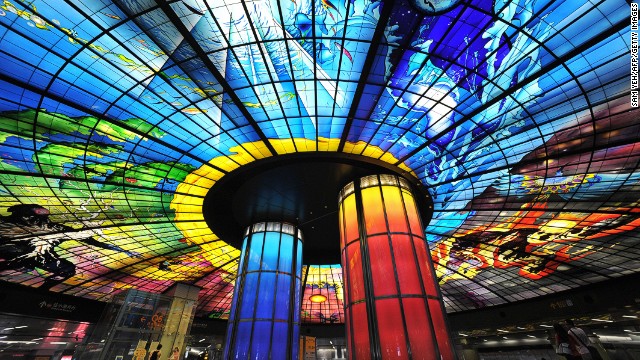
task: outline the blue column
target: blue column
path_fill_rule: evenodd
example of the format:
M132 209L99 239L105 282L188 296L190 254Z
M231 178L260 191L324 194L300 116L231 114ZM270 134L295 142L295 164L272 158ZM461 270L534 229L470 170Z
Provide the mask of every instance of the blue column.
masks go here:
M246 231L236 281L232 306L227 332L224 359L270 359L275 360L298 359L300 312L301 271L302 259L302 237L300 231L291 224L275 222L253 224Z

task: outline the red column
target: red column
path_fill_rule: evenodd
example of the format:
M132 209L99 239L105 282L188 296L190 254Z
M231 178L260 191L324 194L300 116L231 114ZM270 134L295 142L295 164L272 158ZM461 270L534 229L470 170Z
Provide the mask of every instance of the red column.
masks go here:
M407 181L394 175L375 175L366 177L349 184L341 191L339 200L342 266L344 274L345 317L349 358L358 360L375 359L416 359L451 360L455 359L447 327L442 299L437 285L416 203Z

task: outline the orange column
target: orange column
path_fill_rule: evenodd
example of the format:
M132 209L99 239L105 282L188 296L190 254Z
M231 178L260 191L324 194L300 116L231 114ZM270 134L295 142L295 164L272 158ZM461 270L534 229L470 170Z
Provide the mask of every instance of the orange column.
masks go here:
M341 192L339 198L341 249L344 282L345 312L349 358L358 360L375 359L408 359L451 360L455 359L447 327L442 299L437 284L417 206L408 181L393 175L375 175L365 177L347 185Z

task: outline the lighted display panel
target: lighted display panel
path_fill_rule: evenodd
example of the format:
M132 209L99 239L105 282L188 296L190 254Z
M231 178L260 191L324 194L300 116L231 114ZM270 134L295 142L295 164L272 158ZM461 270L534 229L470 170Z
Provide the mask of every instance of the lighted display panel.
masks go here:
M130 287L160 293L177 281L205 287L198 315L227 318L240 252L208 229L201 212L204 195L227 173L259 159L298 152L338 152L382 160L405 171L428 189L434 201L435 215L425 230L448 311L459 311L519 301L639 272L638 219L639 110L630 106L630 51L629 2L619 0L596 2L533 0L493 1L435 1L423 9L418 1L257 0L252 2L200 0L171 2L143 0L35 1L6 0L0 8L0 279L71 295L103 300Z
M362 178L347 185L340 193L340 229L341 253L345 279L345 306L347 341L350 359L438 359L455 360L447 327L444 308L431 262L428 258L428 251L420 216L409 185L405 180L392 175L375 175Z
M303 277L305 284L302 296L302 303L301 318L303 323L310 323L331 324L344 322L344 303L342 269L338 263L334 265L315 265L307 266L303 270Z
M283 223L256 223L246 230L233 300L225 338L224 359L298 359L298 347L300 328L300 298L303 242L301 233L295 226Z

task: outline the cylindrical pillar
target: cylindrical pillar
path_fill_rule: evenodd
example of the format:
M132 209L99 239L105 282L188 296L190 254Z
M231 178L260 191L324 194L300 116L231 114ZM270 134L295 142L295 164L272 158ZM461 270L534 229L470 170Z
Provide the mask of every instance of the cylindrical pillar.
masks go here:
M417 206L407 181L394 175L375 175L362 178L345 186L339 195L339 210L342 264L343 268L345 313L349 358L357 360L377 359L405 359L454 360L454 354L447 327L442 299L436 280Z
M255 224L247 228L242 249L227 332L224 359L270 359L275 360L298 359L300 312L301 271L302 253L302 234L296 227L290 224L274 222Z

